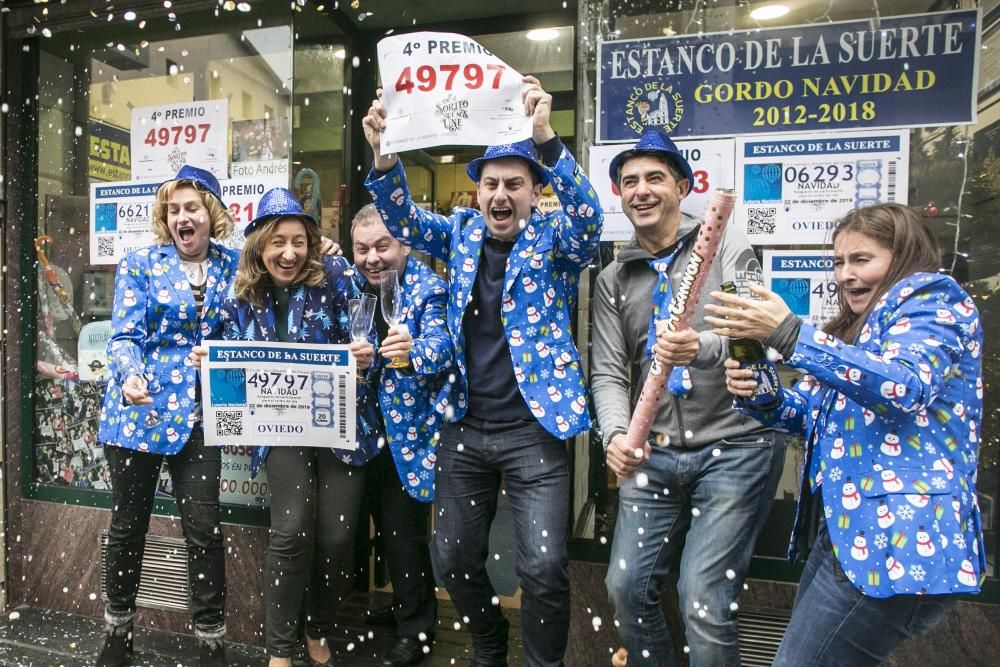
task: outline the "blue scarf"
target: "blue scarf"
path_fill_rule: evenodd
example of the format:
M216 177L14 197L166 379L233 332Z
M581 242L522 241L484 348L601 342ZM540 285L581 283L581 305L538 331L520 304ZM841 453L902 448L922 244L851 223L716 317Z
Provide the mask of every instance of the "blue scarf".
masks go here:
M671 254L664 258L656 258L649 261L650 267L658 273L658 279L651 296L653 308L649 323L646 350L646 355L652 359L657 331L657 322L669 320L669 306L673 297L672 289L669 277L670 268L684 246L682 240ZM687 366L674 366L668 381L668 390L672 395L687 399L692 388L692 383Z

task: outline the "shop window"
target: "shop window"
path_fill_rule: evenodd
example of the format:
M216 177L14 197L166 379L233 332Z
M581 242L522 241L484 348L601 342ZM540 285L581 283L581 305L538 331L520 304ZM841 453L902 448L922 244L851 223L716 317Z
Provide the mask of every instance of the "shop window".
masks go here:
M102 208L95 198L96 189L123 182L156 184L171 177L203 141L215 142L214 167L238 231L253 217L254 203L226 193L229 182L253 183L262 188L290 185L293 55L293 29L286 19L257 20L250 24L227 26L220 20L213 35L164 31L162 39L138 31L115 47L71 35L42 42L39 57L38 146L38 304L36 377L34 381L29 493L37 497L109 505L110 480L103 450L97 446L98 414L109 374L107 354L115 265L125 251L152 244L149 221L152 195ZM249 480L249 451L224 451L222 501L236 507L260 507L266 502L266 477ZM133 124L151 110L178 104L210 110L209 117L189 137L186 127L179 137ZM140 151L152 152L170 144L158 152L167 166L142 164ZM173 486L164 467L158 494L168 500ZM239 232L226 243L240 245Z
M996 577L997 552L995 500L1000 489L997 461L1000 444L997 385L998 312L996 307L1000 270L996 234L1000 128L996 10L983 9L982 50L977 54L978 86L971 96L979 115L973 124L936 123L931 127L913 127L899 131L910 149L901 157L908 166L906 174L889 173L890 178L904 178L909 182L902 198L922 213L938 239L943 252L943 269L959 281L976 302L985 336L983 358L984 408L979 450L977 490L982 511L988 575ZM690 35L732 35L733 31L752 30L771 38L769 30L789 26L825 24L834 21L863 20L875 26L889 19L866 3L822 3L821 7L788 4L792 11L782 19L761 21L749 17L754 3L651 2L628 0L607 0L581 4L581 23L591 29L577 41L581 60L589 64L581 74L584 83L576 92L583 110L598 96L597 69L602 65L598 42L679 37ZM618 512L618 481L606 469L598 424L588 448L577 447L573 470L575 497L572 523L578 540L573 546L577 556L606 559ZM755 573L796 581L797 575L783 566L804 451L801 442L792 442L788 450L772 513L755 550ZM659 84L637 92L630 108L637 126L667 122L677 100L664 94ZM588 145L592 153L606 149L597 129L620 107L624 110L629 100L604 98L583 123L584 134L576 143ZM785 240L755 245L758 256L778 249L821 253L829 238L789 246ZM594 268L591 279L612 262L627 240L603 243L600 265ZM926 2L900 2L891 8L897 17L927 11ZM726 112L727 99L719 99L707 108L685 109L701 118ZM871 184L858 198L885 196L893 187L888 181ZM785 132L780 109L770 120L765 112L761 121L773 125L771 132ZM700 138L696 132L673 134L675 139ZM593 181L607 177L595 172L591 158L589 175ZM850 107L834 110L841 120L849 117ZM617 204L617 198L608 196L605 212ZM612 155L624 146L611 144L606 148ZM630 63L638 73L648 61ZM728 138L734 134L723 130L710 134ZM667 62L659 51L658 67ZM683 69L682 59L669 65ZM831 283L832 274L817 282ZM826 136L820 129L814 136Z

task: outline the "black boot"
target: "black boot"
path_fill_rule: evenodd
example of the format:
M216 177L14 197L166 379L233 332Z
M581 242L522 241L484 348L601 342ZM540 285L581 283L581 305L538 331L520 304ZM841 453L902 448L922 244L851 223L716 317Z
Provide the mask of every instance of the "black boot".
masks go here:
M199 640L200 658L200 663L201 667L228 667L228 663L226 657L222 638L209 640L203 639Z
M120 626L109 626L106 631L105 642L95 667L127 667L130 662L130 657L133 651L133 624L130 622Z

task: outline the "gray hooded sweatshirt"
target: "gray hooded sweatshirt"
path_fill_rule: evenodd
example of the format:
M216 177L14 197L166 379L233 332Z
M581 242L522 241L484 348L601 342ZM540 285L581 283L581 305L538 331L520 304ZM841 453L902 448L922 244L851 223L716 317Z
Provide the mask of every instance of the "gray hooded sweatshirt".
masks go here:
M631 415L652 362L645 352L652 307L651 296L659 275L648 264L655 256L644 250L634 238L614 262L605 268L598 277L592 307L591 387L606 449L614 435L626 432ZM686 398L675 397L665 389L652 429L657 442L685 448L697 448L724 440L745 439L766 430L760 423L742 415L732 408L732 397L726 389L723 362L728 357L728 339L714 333L704 319L704 304L712 302L709 293L727 281L734 281L743 293L747 293L746 282L763 283L761 267L746 236L731 223L727 228L711 267L690 327L699 333L699 352L689 367L693 387ZM684 246L670 268L671 286L676 293L693 247L700 220L683 213L676 239L684 241Z

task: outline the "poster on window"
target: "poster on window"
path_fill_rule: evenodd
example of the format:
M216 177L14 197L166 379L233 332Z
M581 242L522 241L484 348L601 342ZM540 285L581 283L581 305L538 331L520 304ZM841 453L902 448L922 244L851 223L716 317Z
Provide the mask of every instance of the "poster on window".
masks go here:
M765 286L783 299L793 313L808 323L818 327L833 318L840 310L837 284L834 280L832 255L830 251L821 249L789 250L763 249Z
M90 184L90 264L117 264L127 253L153 244L152 219L158 182ZM222 240L223 245L239 250L245 241L243 230L255 216L259 202L264 193L275 187L288 187L287 177L280 175L264 175L260 177L219 180L223 198L235 226L230 236Z
M173 177L182 165L187 164L211 171L220 179L228 177L228 99L132 108L131 125L132 180L165 180Z
M513 143L531 137L531 118L525 115L521 99L522 75L472 39L463 35L450 33L418 32L386 37L377 44L379 72L383 85L382 103L387 113L387 126L381 137L382 154L442 145L489 145Z
M718 188L734 188L734 139L714 139L710 140L682 140L675 143L692 167L693 177L689 193L681 202L681 210L699 218L703 216L712 194ZM609 171L610 164L615 156L629 147L620 145L591 146L588 174L604 210L604 226L601 241L618 241L631 239L633 228L623 210L623 203L616 184L612 183Z
M287 182L289 175L289 150L291 139L288 119L284 117L236 121L232 121L232 135L230 175L234 178L254 178L266 176L280 176Z
M909 164L909 130L896 130L870 133L841 133L821 135L787 135L765 138L738 138L736 146L736 187L740 198L734 211L734 220L746 233L751 243L757 245L828 244L836 221L851 209L879 203L907 203Z

